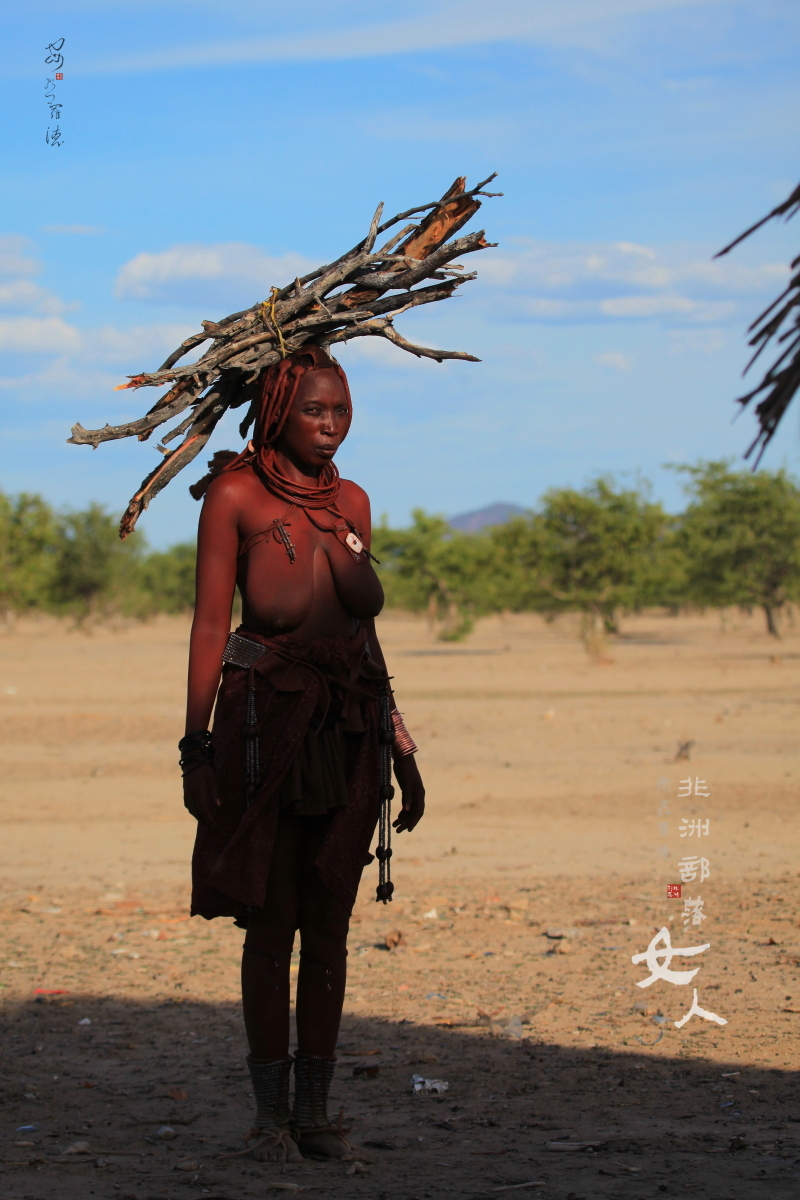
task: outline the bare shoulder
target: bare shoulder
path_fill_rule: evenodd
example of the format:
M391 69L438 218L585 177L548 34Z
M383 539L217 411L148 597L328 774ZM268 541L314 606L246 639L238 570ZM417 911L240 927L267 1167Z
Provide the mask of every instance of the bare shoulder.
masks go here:
M342 479L338 506L342 509L343 513L356 521L369 522L371 510L369 497L365 490L351 480Z
M248 465L238 470L220 473L210 483L204 499L204 507L218 511L238 512L248 504L254 494L259 495L262 490L254 473Z
M341 490L340 494L342 501L346 501L369 507L370 503L369 497L365 490L353 481L345 479L341 479Z

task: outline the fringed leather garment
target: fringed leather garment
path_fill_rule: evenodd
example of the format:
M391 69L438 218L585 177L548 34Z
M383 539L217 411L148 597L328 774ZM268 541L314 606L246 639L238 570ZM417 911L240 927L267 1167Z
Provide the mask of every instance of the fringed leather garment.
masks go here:
M292 808L298 762L318 811L334 810L331 824L315 863L322 883L342 902L352 909L364 865L371 861L370 845L379 815L381 793L379 734L381 699L388 686L384 670L369 655L363 627L350 639L335 637L304 641L291 634L265 637L240 628L236 633L263 648L264 653L249 669L228 663L223 668L212 733L221 809L213 828L198 824L192 867L193 880L192 913L206 917L231 916L245 924L248 913L262 908L280 808ZM319 756L308 753L308 741L317 729L326 743ZM329 759L342 746L338 774L332 779Z

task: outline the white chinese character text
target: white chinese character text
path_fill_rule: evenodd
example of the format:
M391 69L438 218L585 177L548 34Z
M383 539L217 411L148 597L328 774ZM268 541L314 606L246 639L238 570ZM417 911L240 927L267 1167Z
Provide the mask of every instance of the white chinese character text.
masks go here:
M691 856L679 860L678 867L681 880L684 883L693 882L697 877L699 870L701 883L707 879L710 875L709 860L703 857Z
M726 1019L700 1007L697 1002L698 991L695 987L693 990L693 1001L690 1009L685 1016L674 1024L677 1028L681 1028L695 1015L707 1020L712 1021L720 1025L724 1025L728 1023Z
M671 943L670 933L667 927L662 927L651 940L646 951L632 956L632 963L646 962L651 974L646 980L636 982L638 987L645 988L660 979L678 985L688 984L701 968L685 971L674 971L669 969L672 958L677 955L690 957L701 953L710 947L710 943L694 947L674 948ZM659 963L659 958L663 958L663 963ZM658 948L661 942L664 948Z
M703 920L707 919L703 911L704 901L699 895L696 899L685 897L683 903L684 903L683 922L684 927L688 926L690 923L694 926L700 926Z
M684 817L681 821L679 828L679 833L681 837L692 836L708 836L710 829L710 819L688 819Z

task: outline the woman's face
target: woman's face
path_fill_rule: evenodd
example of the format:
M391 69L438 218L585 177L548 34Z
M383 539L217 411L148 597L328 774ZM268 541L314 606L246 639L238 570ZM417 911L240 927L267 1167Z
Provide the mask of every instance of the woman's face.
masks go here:
M318 369L306 373L301 382L282 432L276 444L276 450L284 453L299 466L319 468L332 459L347 434L350 423L350 412L343 384L337 372L331 369Z

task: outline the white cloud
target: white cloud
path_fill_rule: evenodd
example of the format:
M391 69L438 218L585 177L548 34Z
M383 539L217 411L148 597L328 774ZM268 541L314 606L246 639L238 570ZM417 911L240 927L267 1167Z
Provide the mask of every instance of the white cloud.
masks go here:
M103 372L88 368L84 364L76 365L76 361L66 356L61 356L51 360L39 369L20 376L0 376L0 390L12 391L17 395L26 395L31 398L45 394L52 396L68 395L71 403L77 396L95 400L99 393L113 395L113 389L121 381L119 373ZM120 392L117 397L130 397L130 392Z
M331 350L345 369L349 370L352 365L361 364L394 370L433 369L441 369L441 364L431 359L417 357L381 337L359 337L347 343L334 345ZM397 329L406 335L408 331ZM409 340L414 341L413 335Z
M20 314L0 318L0 352L48 357L58 356L62 372L74 368L85 375L87 363L108 363L118 365L120 371L151 368L197 329L196 325L180 322L159 322L120 328L110 324L97 328L81 328L64 320L61 314L80 306L76 303L68 304L26 277L38 268L38 263L22 254L28 242L20 236L0 237L0 270L12 278L0 283L0 309L15 310ZM28 386L33 379L42 379L54 367L52 363L18 380L3 379L2 386ZM204 351L205 343L194 351L196 357ZM206 261L206 270L212 269Z
M82 235L100 235L106 233L105 227L101 226L78 224L54 224L52 225L46 225L42 227L43 232L51 234Z
M0 350L7 352L57 354L78 352L83 340L79 331L59 317L36 318L32 317L19 317L15 318L0 319Z
M126 362L137 360L145 365L157 357L162 357L174 350L185 338L198 331L194 325L173 323L158 323L149 325L139 325L121 329L108 325L95 330L86 330L83 336L82 349L83 356L93 361ZM199 353L203 352L206 346L204 342L199 348ZM192 361L191 355L185 361ZM152 369L144 365L142 369Z
M671 343L669 352L672 356L686 353L702 353L708 355L714 354L724 348L728 340L724 331L718 328L708 328L704 329L690 329L678 331L671 331L668 335Z
M138 362L142 369L152 369L152 359L163 357L177 347L187 336L195 331L195 327L187 324L161 323L134 326L122 329L109 325L98 328L80 329L57 316L43 317L24 316L0 319L0 352L67 356L71 359L86 362L129 364ZM201 345L195 353L202 353L205 346Z
M475 260L481 281L498 294L490 297L486 308L496 319L556 321L651 320L692 324L729 321L738 315L740 296L777 292L787 281L788 269L782 262L747 266L728 259L717 261L701 257L694 248L679 246L656 248L623 241L596 244L520 242L518 250L493 252Z
M602 301L599 306L601 312L608 316L627 317L647 317L671 313L695 313L699 306L688 298L673 294L651 296L634 296Z
M40 269L39 264L34 260L24 255L23 251L29 244L29 240L21 235L0 235L0 275L28 275L37 273Z
M683 247L666 247L662 251L625 242L588 244L532 242L522 242L517 253L495 253L473 259L483 279L494 284L528 288L532 285L552 290L595 284L604 285L610 283L633 285L640 288L662 288L690 284L696 291L709 293L752 292L780 285L788 276L788 267L782 263L766 263L752 268L726 258L721 260L700 259Z
M56 315L77 307L77 304L66 304L50 292L26 279L16 279L6 283L0 283L0 308L25 310L26 309L51 315Z
M521 40L540 44L583 45L596 29L613 22L651 13L721 4L727 0L535 0L495 0L490 6L483 0L441 1L427 5L422 13L392 21L367 20L359 24L346 25L346 8L334 8L336 22L324 29L322 13L312 30L285 35L211 41L118 56L108 55L90 62L77 61L73 74L117 74L144 71L185 69L241 63L351 59L375 57L510 40Z
M633 364L632 358L618 351L606 351L593 356L594 361L603 366L619 371L626 372L630 370Z
M638 255L650 259L654 259L657 257L656 252L649 247L627 242L618 242L614 244L615 248L624 253Z
M254 246L243 243L222 243L218 244L181 244L157 253L142 252L124 264L117 277L116 293L119 298L143 301L190 303L223 303L235 297L240 306L249 306L260 297L267 297L272 286L282 286L319 265L294 253L270 257Z
M0 235L0 278L4 277L9 281L0 283L0 308L51 316L56 316L79 307L76 302L66 303L47 289L35 283L28 277L41 271L41 264L24 253L30 244L29 239L21 235Z

